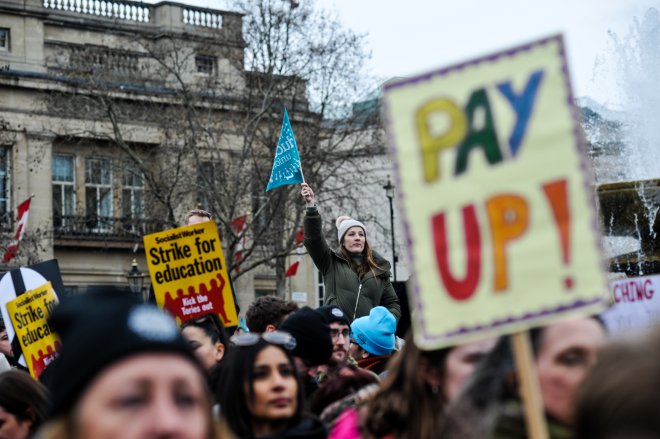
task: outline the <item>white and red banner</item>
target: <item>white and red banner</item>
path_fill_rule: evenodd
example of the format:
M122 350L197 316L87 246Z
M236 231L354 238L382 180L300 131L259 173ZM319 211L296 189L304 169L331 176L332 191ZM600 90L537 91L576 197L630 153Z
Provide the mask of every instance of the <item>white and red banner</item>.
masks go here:
M640 334L653 328L660 324L660 274L642 277L621 279L610 282L610 289L614 303L602 316L610 334L614 337Z
M31 198L29 198L18 206L17 221L16 230L14 238L7 248L3 257L3 262L7 263L14 258L19 248L19 243L23 236L27 226L29 210Z

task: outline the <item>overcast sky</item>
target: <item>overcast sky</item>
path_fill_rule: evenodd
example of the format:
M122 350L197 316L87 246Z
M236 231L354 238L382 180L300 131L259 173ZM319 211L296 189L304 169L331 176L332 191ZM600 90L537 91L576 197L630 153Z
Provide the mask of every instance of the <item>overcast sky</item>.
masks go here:
M378 77L408 76L445 66L557 33L563 33L566 40L571 74L576 96L589 96L604 104L616 105L616 89L611 77L602 73L608 69L593 70L598 58L611 62L612 56L608 51L608 29L623 37L636 17L641 20L648 9L657 5L657 0L437 0L317 0L317 5L335 11L344 25L358 32L367 34L367 44L373 55L369 65L371 74ZM182 0L182 2L211 8L226 9L229 0Z
M405 76L441 67L557 33L563 33L566 39L571 75L577 96L589 95L602 102L608 100L608 90L611 86L600 73L594 78L594 66L597 56L609 60L610 56L607 52L609 29L621 36L626 33L635 16L641 20L650 7L658 4L657 0L464 0L457 1L437 0L408 0L399 2L378 0L318 0L321 5L336 10L345 25L357 31L367 33L373 56L371 63L374 74L381 76Z

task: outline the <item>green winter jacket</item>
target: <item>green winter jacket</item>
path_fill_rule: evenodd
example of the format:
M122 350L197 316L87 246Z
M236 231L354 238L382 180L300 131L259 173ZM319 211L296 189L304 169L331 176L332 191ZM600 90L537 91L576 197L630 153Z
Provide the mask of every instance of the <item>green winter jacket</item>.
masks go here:
M399 320L401 313L399 302L390 280L390 263L372 250L374 259L379 268L367 273L360 279L344 257L340 253L330 249L322 233L322 219L316 207L307 208L304 224L304 244L318 270L323 274L325 288L324 305L336 305L344 311L351 321L356 318L368 315L371 309L376 306L384 306Z

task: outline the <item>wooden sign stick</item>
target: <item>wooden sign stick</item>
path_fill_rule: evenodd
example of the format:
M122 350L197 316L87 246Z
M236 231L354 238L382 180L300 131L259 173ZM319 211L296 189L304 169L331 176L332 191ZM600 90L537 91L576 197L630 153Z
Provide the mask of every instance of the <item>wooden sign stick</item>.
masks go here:
M513 334L512 339L514 356L517 368L520 385L521 398L524 406L524 413L528 437L532 439L549 439L548 430L544 413L543 405L538 378L535 368L533 366L533 358L531 345L528 331Z

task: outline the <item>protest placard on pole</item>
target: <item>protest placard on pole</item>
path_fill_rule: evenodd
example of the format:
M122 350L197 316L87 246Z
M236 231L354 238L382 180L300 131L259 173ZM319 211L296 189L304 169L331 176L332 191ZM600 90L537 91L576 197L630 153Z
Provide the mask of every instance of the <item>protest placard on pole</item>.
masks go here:
M60 348L60 340L47 321L58 300L50 282L37 288L27 291L16 298L6 303L7 311L19 342L30 373L33 377L38 378L49 363L55 359Z
M218 315L227 327L239 324L222 246L215 222L209 221L202 223L173 229L144 236L146 256L155 297L158 305L168 310L181 323L204 314L212 313Z
M416 344L425 349L435 349L488 336L516 333L513 346L520 378L534 385L532 360L524 331L534 326L545 325L563 316L592 314L603 309L607 289L588 163L569 83L563 39L557 36L416 77L391 82L385 86L384 115L394 161L411 271L412 320ZM529 436L540 439L548 436L536 386L522 387Z
M563 40L557 36L420 76L390 83L385 86L384 112L394 160L410 260L415 339L422 348L433 349L491 335L516 332L551 322L560 316L587 314L601 310L607 289L588 164L568 78Z
M9 322L10 320L6 305L9 301L13 300L26 292L40 287L50 281L52 288L59 297L64 293L64 285L62 280L57 259L52 259L28 266L21 267L6 273L0 278L0 306L4 322ZM19 363L27 368L28 364L22 352L19 341L12 325L7 325L7 334L12 346L12 350Z
M545 421L543 403L538 376L533 365L533 351L528 331L524 331L513 334L511 338L512 346L512 351L514 356L519 379L520 392L523 397L523 401L526 427L529 437L533 439L549 439L548 427Z

